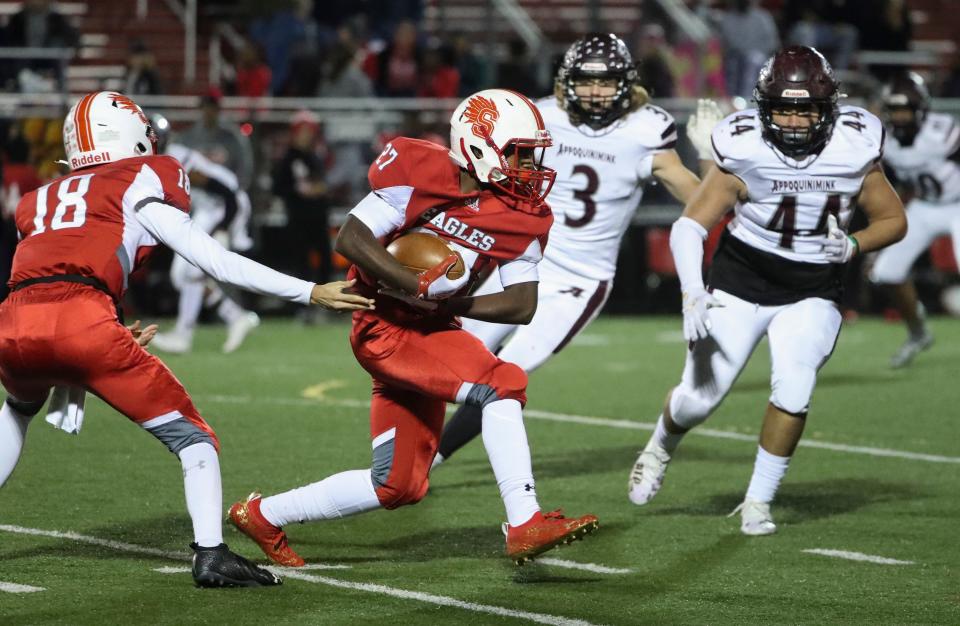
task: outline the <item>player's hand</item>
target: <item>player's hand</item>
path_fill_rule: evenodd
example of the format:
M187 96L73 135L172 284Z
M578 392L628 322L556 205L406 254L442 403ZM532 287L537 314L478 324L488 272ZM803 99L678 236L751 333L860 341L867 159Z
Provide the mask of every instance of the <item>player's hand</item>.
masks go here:
M348 310L370 310L375 308L373 300L347 291L355 284L355 280L335 281L330 283L313 285L310 303L331 310L341 311Z
M436 312L439 307L438 301L422 299L412 295L402 290L386 287L384 287L378 290L378 294L393 298L402 301L413 308L423 312L430 313Z
M714 128L724 117L723 112L715 101L708 99L699 99L696 113L690 116L685 128L686 135L696 150L700 160L713 161L711 136Z
M855 238L845 233L839 226L836 217L830 214L827 221L828 229L827 236L821 247L827 260L832 263L847 263L859 250L859 245Z
M700 288L696 290L682 293L683 303L683 333L686 341L696 341L707 337L712 327L708 312L712 308L723 306L715 297L704 289Z
M158 325L152 324L143 329L140 328L141 320L137 320L132 324L126 326L140 346L146 347L154 337L158 330Z
M459 254L453 253L434 267L418 274L419 281L417 294L418 298L437 299L447 297L459 291L468 281L470 277L469 270L465 270L460 278L452 279L447 276L448 271L460 260Z

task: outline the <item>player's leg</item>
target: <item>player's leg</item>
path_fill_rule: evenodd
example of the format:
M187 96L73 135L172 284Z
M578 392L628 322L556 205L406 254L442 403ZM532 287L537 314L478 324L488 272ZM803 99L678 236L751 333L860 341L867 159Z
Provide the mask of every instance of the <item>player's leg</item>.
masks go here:
M31 420L42 408L50 389L46 389L31 395L34 399L22 400L9 393L0 410L0 488L4 485L16 466L21 455L25 439L27 428Z
M742 519L741 531L749 535L770 535L777 530L769 509L788 467L792 456L804 430L810 400L815 385L817 373L832 353L839 334L842 318L835 303L817 298L810 298L784 308L775 315L768 328L772 367L771 383L772 391L763 421L753 473L743 504L739 508Z
M559 352L591 322L596 318L609 296L610 286L607 281L592 281L573 275L543 273L538 291L538 308L530 324L522 326L506 326L465 320L464 329L478 336L488 348L495 351L500 359L518 365L529 374ZM480 434L482 413L477 407L461 405L445 427L435 465L449 457L458 449ZM501 337L492 337L493 332L485 326L503 327L516 329L498 352L493 347L500 344Z
M481 408L483 439L508 517L507 552L514 560L522 561L562 543L581 537L598 526L596 517L589 515L569 520L558 514L542 515L537 501L529 448L522 418L522 405L525 401L527 377L520 367L498 359L477 339L459 328L429 332L397 327L385 329L383 342L368 339L360 342L356 327L352 339L358 360L376 380L393 387L403 388L444 401L470 404Z
M194 266L178 255L175 255L170 272L171 283L179 292L177 321L172 331L159 333L154 338L151 345L161 351L178 354L189 352L191 348L194 331L202 309L205 289L205 276L201 270Z
M206 305L215 308L217 315L227 326L227 337L222 347L223 353L231 353L238 349L250 332L260 325L260 318L256 313L245 309L212 279L207 279L206 284Z
M372 463L369 469L344 471L328 477L321 481L261 499L257 492L230 507L230 518L237 527L255 541L271 559L282 565L301 566L305 563L288 545L283 527L294 522L338 519L380 508L391 509L418 502L427 492L429 466L435 452L443 422L445 405L443 401L426 397L411 391L398 389L375 383L371 404Z
M654 432L633 466L628 483L630 501L641 506L650 501L660 489L667 466L684 435L691 429L706 420L727 394L766 330L771 315L766 307L760 307L718 290L714 295L723 306L711 309L709 314L712 325L709 337L694 343L688 348L684 370L679 384L669 393L662 413L658 418Z
M908 231L904 239L878 253L869 277L873 283L883 285L908 329L908 338L891 358L890 365L895 368L905 367L922 351L932 345L933 337L927 326L925 311L917 296L916 289L909 277L911 269L916 260L931 244L936 237L949 231L950 223L944 220L948 215L922 201L914 200L908 205Z
M93 320L85 326L89 332L78 340L67 324L58 347L58 361L82 365L83 383L87 388L162 442L181 462L187 508L193 524L195 557L193 567L194 580L200 586L255 586L280 584L280 578L230 552L222 542L222 492L218 452L219 444L215 434L199 414L183 386L162 362L139 346L127 330L117 323ZM83 357L89 353L90 341L98 345L98 358L93 363ZM71 314L84 321L84 311L72 302Z

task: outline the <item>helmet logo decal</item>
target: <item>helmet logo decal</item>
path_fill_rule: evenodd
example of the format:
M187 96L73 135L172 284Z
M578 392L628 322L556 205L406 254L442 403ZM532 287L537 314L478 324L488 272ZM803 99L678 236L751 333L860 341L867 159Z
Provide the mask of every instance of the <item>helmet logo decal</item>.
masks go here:
M810 94L808 90L804 89L784 89L781 94L781 97L786 98L809 98Z
M499 112L494 101L479 95L476 95L469 100L463 115L467 122L472 124L472 131L474 135L482 139L486 139L491 136L494 128L494 124L499 118Z
M114 106L121 109L133 112L145 125L149 125L149 122L139 106L128 97L119 93L111 93L110 97Z

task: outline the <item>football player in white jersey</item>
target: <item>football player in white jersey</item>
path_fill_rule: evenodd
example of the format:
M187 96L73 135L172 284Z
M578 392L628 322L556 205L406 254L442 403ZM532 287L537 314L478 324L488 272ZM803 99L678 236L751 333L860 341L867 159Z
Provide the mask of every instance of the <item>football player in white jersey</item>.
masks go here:
M503 359L516 364L529 373L560 351L597 316L609 296L621 241L642 198L645 183L657 179L681 203L689 201L700 179L683 165L674 149L677 141L676 123L670 114L649 102L649 94L639 85L635 67L626 44L613 33L597 33L580 38L567 50L555 81L555 94L536 103L555 142L545 153L544 163L558 173L548 200L555 217L540 270L537 313L529 325L522 326L463 319L463 326ZM481 433L481 413L473 407L462 405L446 425L434 466ZM692 128L700 127L700 149L703 161L710 161L709 131L723 115L715 103L703 100L697 118L692 118ZM478 289L477 294L503 290L494 274Z
M170 123L161 115L155 113L150 120L158 138L158 152L175 157L190 177L193 189L191 217L197 225L229 249L241 252L250 248L252 244L246 232L246 225L251 211L249 197L240 186L236 175L224 167L211 161L201 153L181 144L169 142ZM215 307L218 315L227 325L227 337L222 349L225 354L235 351L251 331L258 326L260 321L256 313L246 310L224 292L218 284L178 255L174 255L170 271L171 283L179 291L178 316L173 330L155 335L152 346L167 353L185 353L190 351L195 327L205 301L207 306Z
M883 159L896 181L911 188L913 197L907 204L908 234L902 241L884 250L878 255L870 274L872 282L889 286L894 301L908 329L908 338L891 359L891 366L897 368L907 366L918 353L932 345L933 337L926 325L924 311L909 275L911 267L919 256L941 235L952 235L955 257L960 258L960 162L960 126L952 115L929 112L929 94L920 77L912 72L894 78L884 88L882 94L883 116L889 136Z
M768 337L772 362L771 393L764 417L753 475L743 503L738 507L744 535L768 535L776 530L769 508L803 430L817 373L833 352L842 320L838 307L843 267L854 255L880 249L902 238L907 230L902 203L880 168L884 134L881 122L873 114L854 106L838 106L838 84L827 61L815 49L795 45L776 53L761 71L754 95L758 107L734 113L718 124L712 134L715 164L671 231L671 245L683 291L683 334L690 343L681 382L671 391L651 439L635 463L629 479L629 499L637 505L647 504L660 489L668 461L685 433L708 418L724 398L762 337ZM736 210L712 261L707 288L702 275L703 239L730 208ZM854 202L865 212L870 225L849 236L842 228L849 222Z

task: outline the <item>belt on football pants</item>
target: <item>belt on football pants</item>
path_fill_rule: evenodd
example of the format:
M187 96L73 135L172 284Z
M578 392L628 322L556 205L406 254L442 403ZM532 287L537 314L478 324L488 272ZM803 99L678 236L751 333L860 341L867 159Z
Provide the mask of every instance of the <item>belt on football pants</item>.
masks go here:
M57 275L44 276L25 279L12 287L11 292L15 292L32 285L38 284L62 282L83 284L94 288L104 293L109 296L114 305L116 314L120 323L124 324L124 318L122 309L120 303L116 297L103 282L94 277L74 274L63 274Z

